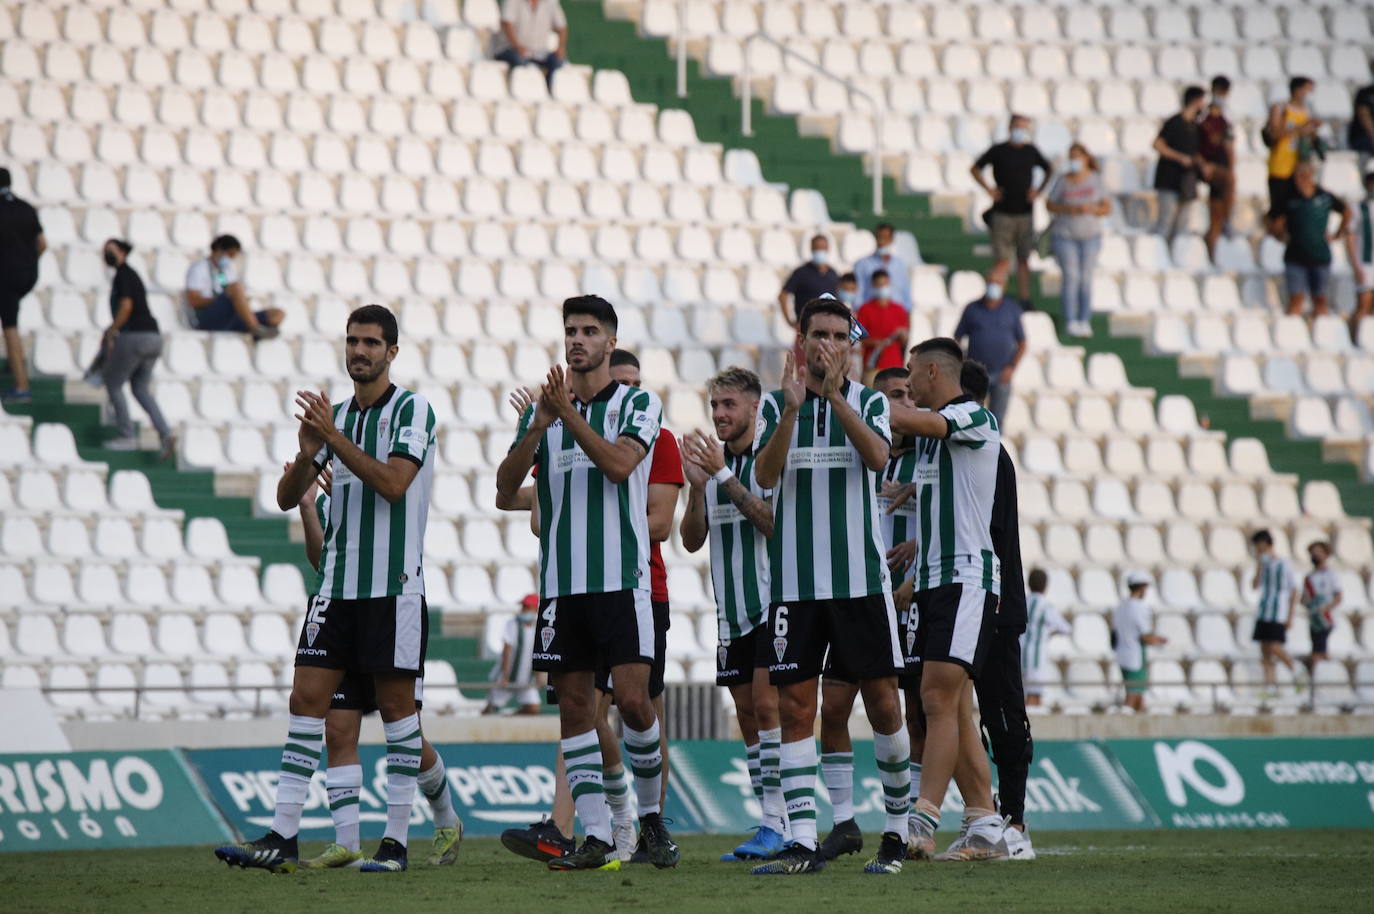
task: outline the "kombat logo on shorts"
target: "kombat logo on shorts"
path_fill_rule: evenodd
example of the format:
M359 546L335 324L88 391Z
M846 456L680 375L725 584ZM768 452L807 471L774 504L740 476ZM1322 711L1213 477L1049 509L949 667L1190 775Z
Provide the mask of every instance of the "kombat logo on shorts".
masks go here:
M540 635L543 649L546 653L555 636L555 629L551 626L544 626L541 630Z
M307 644L312 647L320 631L320 625L315 622L307 622L305 629Z

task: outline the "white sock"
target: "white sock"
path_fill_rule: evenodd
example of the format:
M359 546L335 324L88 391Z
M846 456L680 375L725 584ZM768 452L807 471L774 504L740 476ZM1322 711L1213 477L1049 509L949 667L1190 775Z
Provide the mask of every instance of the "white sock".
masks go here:
M356 853L360 848L360 795L362 783L362 766L356 765L329 767L326 774L327 795L336 836L336 843Z
M781 759L780 774L784 796L789 798L786 803L786 811L793 841L813 850L817 847L816 801L815 794L817 755L814 739L808 738L799 741L781 744Z
M913 760L910 764L910 785L909 789L910 811L914 811L916 801L919 797L921 780L922 764Z
M603 784L613 823L617 825L634 823L634 810L630 798L628 782L624 764L610 768L603 765Z
M391 838L403 845L407 845L410 820L417 784L417 777L422 744L418 712L393 722L384 722L384 733L387 744L386 770L387 780L387 824L384 837Z
M456 828L458 816L452 802L450 788L446 776L446 769L441 757L436 755L435 765L418 773L417 784L430 806L436 828Z
M301 816L308 793L309 783L320 762L325 723L324 718L289 715L287 739L283 749L272 830L286 839L297 835Z
M905 839L907 825L906 821L910 808L910 778L909 737L905 728L900 728L897 732L890 734L874 733L874 754L883 788L886 817L885 831L900 835Z
M776 727L771 729L759 731L759 759L761 790L761 802L763 814L761 824L780 834L785 834L784 824L786 815L781 780L779 775L781 740L781 727Z
M613 845L609 807L604 793L602 759L597 732L593 729L584 733L561 739L561 746L565 761L566 777L577 815L582 820L585 836L597 838L608 845Z
M820 762L822 774L833 808L833 822L837 824L854 818L853 803L853 752L821 753Z
M647 730L639 731L627 726L623 727L625 755L633 775L640 817L660 812L662 768L662 753L659 724L656 718Z

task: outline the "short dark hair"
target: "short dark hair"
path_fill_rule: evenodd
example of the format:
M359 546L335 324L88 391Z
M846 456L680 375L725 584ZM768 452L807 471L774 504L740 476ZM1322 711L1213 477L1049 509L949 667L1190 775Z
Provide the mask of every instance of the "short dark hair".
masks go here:
M876 270L871 274L870 283L875 283L879 279L890 279L890 275L888 271L880 268Z
M1273 537L1268 529L1261 529L1254 532L1250 538L1251 543L1257 545L1262 543L1268 545L1273 545Z
M873 230L875 235L884 230L895 233L895 228L892 223L884 221L876 224Z
M633 352L624 349L616 348L611 354L608 367L613 368L625 365L630 365L637 369L640 369L640 362Z
M1291 95L1306 86L1313 84L1313 80L1309 77L1305 76L1293 76L1289 82L1289 90Z
M126 257L133 249L133 245L125 240L114 238L110 238L104 243L107 245L112 245L119 249Z
M1211 89L1213 93L1224 93L1229 92L1231 85L1229 78L1224 75L1218 75L1211 80Z
M828 244L829 240L827 236L823 234L815 234L810 239L809 243L812 247L818 242L823 241Z
M957 341L949 337L934 337L926 340L912 347L910 353L918 355L942 355L950 357L961 363L964 359L964 353Z
M804 305L799 316L800 331L803 336L807 333L811 318L818 314L828 314L844 318L847 321L853 321L852 313L846 304L835 298L827 296L813 299Z
M234 252L239 251L242 249L239 239L235 236L231 234L223 234L213 239L210 246L210 251Z
M346 326L357 324L371 324L380 326L382 330L382 336L388 346L398 345L398 323L393 313L386 307L376 304L369 304L357 308L349 315Z
M837 283L843 283L850 282L857 283L857 276L852 272L847 272L839 276Z
M0 167L0 188L10 187L12 181L11 174L8 168Z
M614 335L618 329L618 318L614 307L605 299L597 295L587 294L566 299L563 304L562 315L564 320L573 315L587 315L592 317L602 324Z
M1326 556L1330 557L1332 554L1332 549L1329 542L1322 540L1318 540L1308 544L1307 548L1309 552L1315 548L1320 548Z
M893 366L880 370L874 377L874 385L893 379L905 379L909 377L909 372L905 367L897 366Z
M967 359L962 363L960 381L961 387L966 395L981 403L986 400L990 386L990 376L986 367L980 362L971 359Z
M1048 577L1046 572L1040 568L1034 568L1029 572L1027 584L1030 590L1035 593L1042 593L1046 590L1048 582Z
M1184 89L1182 97L1182 106L1185 108L1205 97L1206 92L1201 86L1195 85L1191 85Z

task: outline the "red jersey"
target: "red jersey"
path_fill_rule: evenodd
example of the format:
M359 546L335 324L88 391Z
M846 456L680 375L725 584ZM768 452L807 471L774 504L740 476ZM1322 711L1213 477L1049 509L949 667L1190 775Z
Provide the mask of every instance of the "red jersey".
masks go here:
M650 456L651 464L648 482L651 486L655 484L672 484L682 488L686 480L683 472L679 445L672 433L662 427ZM651 600L666 603L669 599L665 565L661 553L661 543L654 540L651 544Z
M1228 143L1232 138L1232 128L1226 117L1218 110L1210 108L1208 112L1199 124L1199 140L1198 153L1205 161L1216 164L1229 165L1228 156Z
M865 368L871 366L876 341L887 337L909 326L909 315L905 308L895 302L883 303L875 299L863 305L857 313L857 319L870 336L862 342ZM904 347L901 342L893 342L885 347L878 357L875 368L881 370L891 367L902 367L905 363Z

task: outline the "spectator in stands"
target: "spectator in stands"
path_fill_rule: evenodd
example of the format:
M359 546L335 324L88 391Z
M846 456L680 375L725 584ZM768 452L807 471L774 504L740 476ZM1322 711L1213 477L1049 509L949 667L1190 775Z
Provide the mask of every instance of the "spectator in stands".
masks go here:
M1016 259L1018 291L1023 305L1030 310L1030 279L1029 258L1036 240L1033 224L1033 202L1050 184L1054 169L1032 142L1031 119L1014 113L1009 120L1009 140L994 145L982 154L970 169L974 179L993 199L988 222L995 263L990 275L1000 286L1007 284L1012 258ZM1034 186L1034 171L1037 167L1043 172L1043 179L1038 187ZM988 183L983 172L990 165L993 170L993 185Z
M1226 115L1226 105L1230 87L1229 78L1217 75L1211 82L1211 100L1199 125L1199 156L1210 166L1211 174L1208 183L1209 226L1205 238L1210 256L1214 258L1217 241L1226 230L1234 204L1235 186L1234 163L1234 135L1232 126Z
M836 295L840 278L838 271L831 264L830 242L826 236L817 234L810 241L811 256L809 260L799 266L790 274L778 296L779 305L784 318L792 328L798 327L797 313L801 305L825 294Z
M1363 318L1374 312L1374 167L1364 173L1365 197L1355 205L1355 215L1352 219L1353 228L1346 233L1348 261L1352 266L1357 292L1356 307L1350 318L1349 331L1352 341L1360 345L1360 323ZM1374 340L1373 336L1365 345L1369 346Z
M1270 231L1278 239L1286 242L1284 257L1286 286L1288 298L1287 314L1302 315L1305 296L1312 296L1314 315L1323 315L1328 312L1327 287L1332 260L1329 240L1343 237L1350 228L1351 213L1344 201L1317 185L1315 165L1310 162L1303 162L1296 166L1293 176L1293 187L1286 197L1282 208L1271 211L1269 219ZM1340 225L1333 237L1328 235L1329 217L1333 211L1341 214Z
M1153 615L1144 598L1151 579L1142 571L1133 571L1128 574L1126 583L1130 593L1116 609L1113 618L1113 641L1116 658L1124 679L1126 695L1125 705L1138 713L1144 711L1144 698L1148 685L1147 646L1165 645L1167 639L1153 632Z
M501 9L500 29L495 36L494 57L513 67L533 63L545 73L547 85L551 88L553 73L565 63L568 33L567 22L559 0L504 0ZM554 51L548 51L550 36L555 34L559 40Z
M482 713L486 715L498 714L513 697L518 701L517 715L539 715L541 702L539 687L532 665L539 599L536 594L530 594L523 598L520 611L516 617L509 620L504 630L502 652L499 662L493 671L496 680L489 693L487 703Z
M1005 297L1001 283L990 273L984 297L966 305L953 334L956 339L965 341L966 357L985 366L991 378L987 406L1001 426L1009 401L1013 374L1027 348L1022 319L1022 309L1018 303Z
M855 264L854 273L857 283L857 302L867 302L873 298L873 277L877 270L884 270L888 273L892 300L906 309L910 309L910 265L894 251L895 230L892 224L884 222L874 227L876 249L874 253L863 258Z
M149 311L145 287L139 275L126 261L133 245L118 239L108 239L104 246L103 258L106 265L114 269L110 298L111 324L103 334L102 345L105 355L103 373L105 384L115 416L118 436L103 445L108 449L122 451L137 450L138 442L123 387L127 384L157 431L161 444L160 459L167 460L174 454L175 439L149 386L154 368L162 353L163 342L158 323Z
M38 277L38 260L48 246L35 209L27 202L18 198L12 191L10 170L0 167L0 328L2 328L12 385L3 393L3 400L10 403L31 401L32 397L21 338L17 325L20 301L35 287Z
M1271 212L1279 211L1293 189L1293 179L1297 165L1315 156L1318 148L1316 133L1322 122L1312 117L1307 105L1307 99L1316 88L1313 80L1304 76L1296 76L1289 81L1290 96L1287 101L1274 104L1269 111L1268 120L1262 132L1262 139L1269 148L1268 167L1268 182Z
M1047 208L1055 216L1050 229L1054 255L1060 266L1062 276L1061 291L1062 317L1068 335L1076 337L1091 337L1092 295L1093 272L1102 241L1102 217L1110 213L1110 203L1100 177L1097 162L1081 143L1076 142L1069 148L1066 172L1055 181L1047 198Z
M191 325L199 330L245 332L257 339L275 337L285 314L281 309L271 308L255 311L251 308L242 277L242 247L236 236L226 234L214 238L210 247L210 256L191 264L186 277L186 297Z
M1352 116L1347 129L1347 146L1358 152L1361 171L1365 171L1374 152L1374 82L1360 88L1354 97ZM1370 68L1374 73L1374 58L1370 59Z
M1285 650L1286 632L1293 619L1297 594L1291 569L1288 562L1276 555L1272 536L1266 528L1252 534L1250 539L1257 559L1256 571L1251 585L1257 592L1257 617L1252 637L1260 646L1260 657L1265 685L1272 690L1277 684L1276 663L1281 663L1291 671L1295 668L1292 658Z
M1161 155L1155 170L1154 185L1158 201L1158 216L1156 231L1170 243L1186 220L1189 205L1197 196L1197 181L1211 178L1211 165L1199 156L1200 136L1198 121L1206 105L1206 92L1201 86L1188 86L1183 93L1181 111L1165 121L1154 143L1154 149Z
M872 278L873 297L858 310L857 319L868 335L861 343L865 383L869 383L873 375L885 369L903 367L906 356L906 345L909 327L909 315L906 310L893 302L891 280L886 270L874 271Z
M1072 628L1057 608L1045 597L1048 581L1047 573L1038 567L1029 572L1027 583L1030 595L1027 601L1027 615L1026 628L1021 637L1022 666L1027 706L1040 706L1044 687L1053 675L1047 647L1052 634L1069 634Z
M1343 595L1340 578L1335 571L1328 567L1331 556L1331 545L1324 540L1309 544L1308 551L1314 569L1306 575L1302 590L1302 603L1309 613L1309 624L1311 643L1311 653L1305 661L1309 676L1314 674L1316 663L1330 658L1327 649L1329 636L1334 626L1334 612L1342 601Z
M851 311L855 311L860 305L858 290L858 282L854 273L848 271L839 277L836 293L836 297L850 307Z

